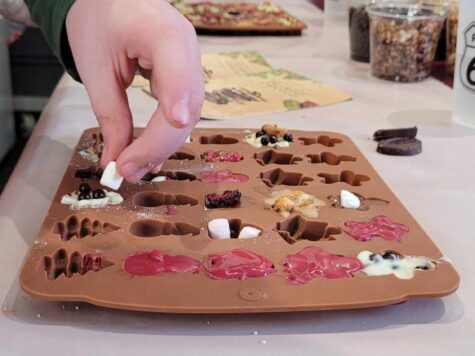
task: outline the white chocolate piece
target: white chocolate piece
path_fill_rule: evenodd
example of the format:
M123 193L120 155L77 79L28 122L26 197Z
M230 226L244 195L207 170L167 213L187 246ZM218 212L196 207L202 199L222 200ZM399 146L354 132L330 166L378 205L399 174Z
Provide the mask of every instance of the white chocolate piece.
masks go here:
M231 237L231 233L229 223L227 219L215 219L208 222L208 228L210 236L214 239L221 240L230 239Z
M168 180L169 179L165 176L158 176L154 178L150 181L155 183L158 182L163 182Z
M363 272L369 276L381 276L393 274L396 277L400 279L411 279L414 277L415 271L421 267L431 270L435 270L435 264L428 258L421 256L403 256L394 260L383 259L381 255L375 254L369 251L363 251L358 254L357 258L363 263L364 267Z
M84 208L102 208L109 205L118 205L122 203L124 199L121 195L115 192L107 192L105 189L104 192L107 195L103 198L97 199L90 199L78 200L78 195L76 191L70 194L65 194L61 199L61 204L69 205L72 210L76 210Z
M341 206L344 208L351 209L356 209L360 208L361 204L361 202L359 198L354 194L346 190L341 190L340 195L341 202Z
M256 137L255 133L251 135L245 136L244 141L253 146L257 148L259 148L263 147L262 143L261 142L261 137ZM290 146L290 143L282 138L278 138L280 139L275 143L274 144L270 143L265 147L275 147L286 148Z
M261 233L261 230L258 229L250 226L247 226L243 228L239 234L238 238L241 239L257 238Z
M123 177L119 175L116 169L116 162L112 161L110 162L109 162L104 171L101 178L100 183L102 185L110 188L114 190L118 190L120 187L123 181Z

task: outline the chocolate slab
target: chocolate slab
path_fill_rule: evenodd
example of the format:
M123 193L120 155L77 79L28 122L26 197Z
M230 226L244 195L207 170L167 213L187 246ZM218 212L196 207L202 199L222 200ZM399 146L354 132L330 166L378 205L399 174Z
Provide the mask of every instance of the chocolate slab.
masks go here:
M146 182L136 185L125 182L118 191L125 199L122 204L99 209L72 210L60 203L62 196L76 190L84 180L95 189L100 188L98 178L83 180L76 177L76 171L95 165L80 156L77 148L74 154L20 275L20 286L32 296L50 301L82 301L106 307L155 312L196 313L272 312L358 308L394 304L413 298L445 296L455 291L459 283L459 276L434 243L396 197L348 137L332 132L291 131L295 141L287 148L278 148L268 154L269 147L256 148L242 141L252 131L241 129L194 129L191 143L185 143L176 155L163 166L168 176L182 178L158 183ZM351 278L334 279L316 278L306 284L296 285L289 283L280 264L287 255L294 254L308 246L320 247L332 253L353 257L365 249L379 254L392 250L402 255L418 255L441 261L434 270L416 272L413 279L403 280L391 275L374 277L357 271ZM246 249L270 259L278 269L277 273L264 277L241 280L217 280L209 278L206 273L192 274L165 273L152 276L133 277L123 270L124 259L132 253L159 250L169 255L185 255L204 262L210 254L228 251L234 249ZM271 209L265 209L264 201L272 191L284 189L301 190L327 202L316 219L310 219L296 213L284 218ZM406 225L409 229L400 242L387 240L377 237L365 242L356 240L344 232L344 222L349 220L368 221L379 215L383 215L398 223ZM261 236L253 239L212 240L207 231L208 220L216 218L233 219L262 230ZM342 188L368 199L379 199L389 204L373 205L366 211L334 208L327 197L339 195ZM243 195L238 208L218 209L205 209L204 204L206 194L238 189ZM204 184L200 179L201 173L213 169L228 169L235 173L247 175L250 179L243 183ZM211 150L239 151L244 158L239 162L207 163L200 158L202 153ZM287 219L306 227L304 233L292 235L275 231L292 225ZM267 184L260 178L275 170L286 185ZM98 137L98 128L85 130L78 147L90 144L93 137ZM175 214L167 215L168 207L162 203L173 204ZM99 262L92 257L84 259L88 254L101 257ZM312 233L314 229L325 233Z

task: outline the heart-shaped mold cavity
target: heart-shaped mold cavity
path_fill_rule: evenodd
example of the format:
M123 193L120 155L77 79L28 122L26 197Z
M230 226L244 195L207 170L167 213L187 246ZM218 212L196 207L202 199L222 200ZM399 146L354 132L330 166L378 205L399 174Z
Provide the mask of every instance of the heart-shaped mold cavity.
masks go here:
M119 227L107 222L102 222L98 220L92 220L88 218L84 218L80 220L76 215L73 215L64 221L56 223L53 229L53 234L59 234L62 241L67 241L74 237L81 239L87 237L91 237L95 236L99 234L105 234L109 233L113 231L119 230Z
M279 168L273 170L261 173L260 176L261 179L267 186L272 187L279 185L294 186L301 186L305 185L309 182L313 181L313 178L305 176L301 173L293 172L287 172Z
M133 199L134 203L138 206L146 208L152 208L167 205L189 205L194 206L198 204L198 200L190 196L182 194L175 194L159 192L149 191L144 192L140 192L136 194Z
M195 158L196 157L192 154L185 152L179 151L175 153L168 158L170 160L194 160Z
M309 158L310 163L314 164L318 164L323 163L330 165L338 165L342 162L352 162L356 161L356 158L351 156L343 155L336 155L330 152L324 152L320 154L309 154L305 156Z
M161 177L165 177L169 179L167 180L184 181L193 181L197 179L197 177L191 173L179 171L161 171L157 174L148 173L141 179L144 181L151 181L155 178L160 176Z
M356 174L351 171L343 171L339 174L321 173L317 175L322 178L321 182L327 184L332 184L340 182L346 183L352 186L360 186L362 183L370 180L370 178L364 175Z
M229 226L231 234L231 239L237 239L244 227L251 227L260 230L260 232L258 236L262 236L263 228L257 225L253 224L243 223L242 219L234 218L232 219L228 219ZM208 235L211 239L212 237L210 232L208 229Z
M286 241L290 244L296 243L301 240L318 241L330 241L335 240L334 235L338 235L342 232L339 228L329 227L327 223L309 220L308 220L298 215L277 223L276 228L277 233Z
M64 274L68 279L77 273L83 275L90 271L94 271L96 272L115 264L106 259L100 254L82 254L77 251L74 252L69 255L65 249L59 249L51 256L43 256L43 269L46 273L48 280L56 280L60 275Z
M162 221L150 220L140 220L132 223L130 227L130 233L136 236L141 237L154 237L166 235L176 235L181 236L188 235L192 235L194 236L200 234L200 228L186 223L180 222L175 223Z
M239 140L235 138L223 136L225 135L220 135L202 136L199 139L200 144L211 144L222 145L235 144L239 142Z
M254 154L254 159L261 165L275 164L282 165L290 165L295 164L299 161L302 161L302 158L298 157L291 153L285 153L276 151L271 149Z
M332 138L326 135L320 135L322 136L314 137L303 137L299 138L299 142L300 140L303 145L310 145L319 144L328 147L333 147L337 144L342 143L342 139Z

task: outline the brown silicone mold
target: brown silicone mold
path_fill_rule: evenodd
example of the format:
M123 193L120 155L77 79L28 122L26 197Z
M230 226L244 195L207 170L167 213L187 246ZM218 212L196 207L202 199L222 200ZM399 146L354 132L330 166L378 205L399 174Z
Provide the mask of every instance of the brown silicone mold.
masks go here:
M83 301L107 307L157 312L204 313L263 312L357 308L398 303L412 298L445 296L455 291L459 282L458 274L420 226L391 191L348 137L337 133L290 131L295 139L289 148L256 148L242 141L249 131L242 129L195 129L190 143L186 143L167 161L158 175L148 174L140 184L123 183L119 191L125 200L119 205L98 209L72 210L60 203L62 196L75 190L85 181L94 189L100 188L98 167L80 156L78 150L92 146L100 148L102 139L98 129L88 129L82 136L24 266L20 278L21 287L32 296L52 301ZM424 256L437 262L435 270L418 270L412 279L403 280L391 275L374 277L359 271L341 279L316 278L305 284L297 285L288 282L282 264L284 258L309 246L321 248L333 254L355 258L362 250L381 254L389 250L401 256ZM211 279L206 273L162 273L152 276L132 277L123 270L125 258L134 253L158 250L168 255L184 255L205 263L210 255L234 249L248 250L270 260L278 272L265 277L222 280ZM309 218L296 211L285 217L266 207L264 201L275 190L299 190L313 195L326 203L319 211L318 218ZM376 237L363 243L348 235L345 221L368 221L380 214L409 228L399 242ZM205 209L205 195L236 189L242 193L241 202L236 208ZM242 183L206 184L201 180L203 173L215 169L248 176L249 180ZM242 161L226 163L206 163L200 158L203 151L238 151L243 157ZM339 198L342 189L348 190L365 200L367 208L355 210L334 206L334 197ZM213 219L227 219L232 233L231 239L215 240L210 237L208 222ZM261 231L259 237L245 239L236 238L244 227L254 227ZM168 181L150 182L155 176L166 176ZM91 178L83 178L88 175L81 170L91 171Z

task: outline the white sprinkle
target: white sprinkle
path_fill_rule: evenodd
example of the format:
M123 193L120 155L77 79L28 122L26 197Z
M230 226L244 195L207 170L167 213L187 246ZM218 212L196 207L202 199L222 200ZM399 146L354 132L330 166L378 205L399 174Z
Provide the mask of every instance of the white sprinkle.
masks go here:
M37 314L37 318L40 318L41 316L41 314Z
M261 344L265 345L266 343L267 345L267 341L265 340L261 340L260 343Z
M81 308L79 306L75 306L75 310L79 310Z
M65 305L62 305L61 308L63 310L67 309L66 308Z
M253 333L254 335L258 335L259 334L258 331L254 331Z

